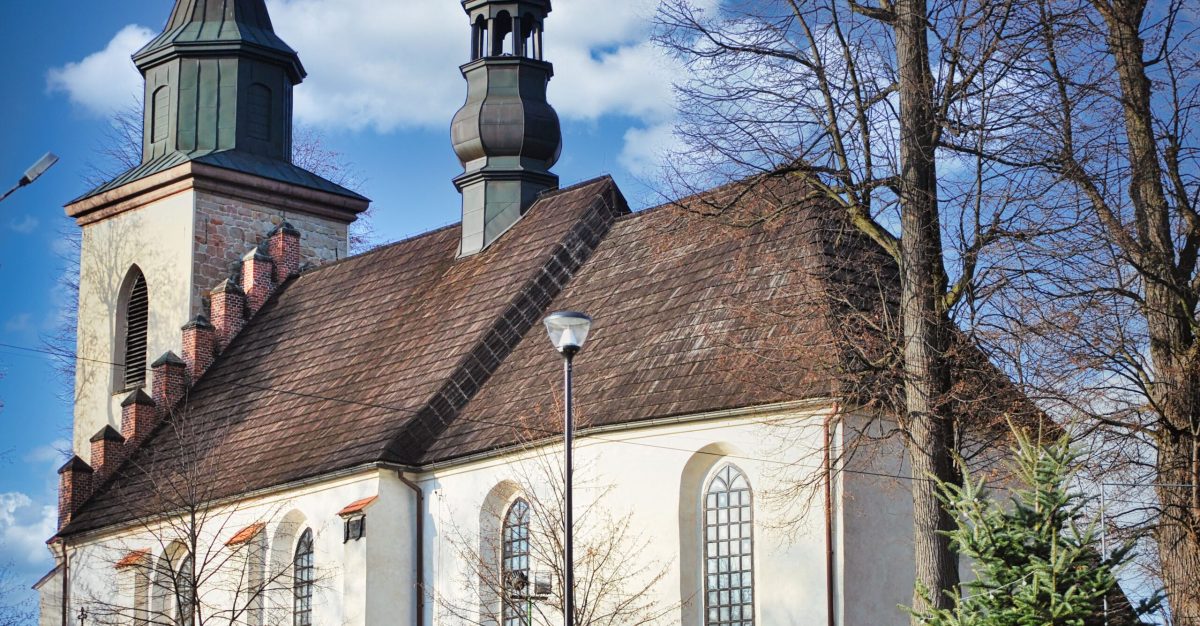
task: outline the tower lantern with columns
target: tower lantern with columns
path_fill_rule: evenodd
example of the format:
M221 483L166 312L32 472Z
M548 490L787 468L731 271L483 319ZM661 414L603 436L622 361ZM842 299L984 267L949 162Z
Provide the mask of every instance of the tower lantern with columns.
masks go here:
M452 135L454 149L466 171L453 181L463 197L463 214L460 256L468 256L484 250L520 218L541 192L558 187L558 177L549 171L561 154L562 140L558 116L545 97L548 83L553 74L553 66L544 60L543 37L544 22L551 9L550 0L463 0L471 25L471 60L460 68L469 85L466 103L453 118Z

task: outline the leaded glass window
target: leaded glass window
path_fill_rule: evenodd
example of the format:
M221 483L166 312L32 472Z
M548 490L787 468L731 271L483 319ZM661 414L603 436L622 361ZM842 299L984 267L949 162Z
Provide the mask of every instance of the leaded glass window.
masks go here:
M728 464L720 468L710 481L704 496L705 530L705 626L754 626L753 586L753 513L751 488L744 474L735 466Z
M501 573L505 596L502 601L502 626L524 626L527 622L527 598L530 592L528 585L530 571L529 546L529 504L523 499L518 499L510 507L505 517L502 532Z
M177 602L176 613L176 623L180 626L192 626L194 622L194 612L195 590L193 582L193 560L190 554L183 559L177 574L177 589L176 598Z
M298 542L293 563L294 569L293 585L294 589L294 626L312 626L312 605L314 581L314 557L313 538L311 529L306 529L302 534Z

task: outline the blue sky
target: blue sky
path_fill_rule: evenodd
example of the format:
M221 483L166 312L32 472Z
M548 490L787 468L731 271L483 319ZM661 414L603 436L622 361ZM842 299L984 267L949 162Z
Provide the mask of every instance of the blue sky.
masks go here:
M461 170L449 145L449 122L466 91L456 66L466 60L467 23L457 0L268 0L278 33L299 51L310 77L297 91L297 122L315 129L362 177L361 191L374 200L377 238L393 240L459 220L459 198L450 181ZM127 57L165 23L172 3L167 0L44 0L36 3L0 2L0 55L9 60L0 78L0 118L6 121L0 157L0 184L7 189L45 151L56 152L63 160L34 185L22 189L0 205L0 344L38 348L61 315L62 231L73 227L61 206L87 189L84 179L90 167L105 164L97 152L113 111L134 101L141 80ZM610 172L636 207L656 203L659 197L652 184L661 150L669 145L674 105L669 84L678 71L647 42L651 0L630 0L617 5L599 0L579 0L558 5L546 27L547 58L557 66L550 96L564 122L564 154L556 169L564 185ZM60 398L63 386L45 356L0 346L0 423L5 434L0 450L0 563L11 562L23 584L31 584L52 565L42 542L53 533L56 475L70 431L71 407Z

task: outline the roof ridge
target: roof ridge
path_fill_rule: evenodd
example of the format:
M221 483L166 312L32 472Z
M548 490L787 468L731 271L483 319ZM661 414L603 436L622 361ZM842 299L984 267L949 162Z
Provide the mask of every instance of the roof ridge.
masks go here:
M381 244L366 251L351 255L329 262L303 270L298 278L301 278L319 273L325 270L375 255L384 251L434 235L459 226L462 222L455 222L397 240Z
M430 236L461 225L461 220L459 220L393 241L381 244L369 250L311 268L302 272L301 276L307 276L347 262L364 258L386 250ZM615 182L611 175L605 174L564 187L550 190L538 195L537 199L531 209L537 206L538 202L606 180ZM618 216L618 220L628 216Z
M411 419L391 439L382 452L382 460L402 459L400 447L411 442L419 457L467 404L536 323L608 234L617 218L629 211L627 203L612 177L604 176L563 190L577 190L598 182L607 182L604 189L598 191L571 227L561 236L548 255L534 268L499 314L459 360L454 369Z

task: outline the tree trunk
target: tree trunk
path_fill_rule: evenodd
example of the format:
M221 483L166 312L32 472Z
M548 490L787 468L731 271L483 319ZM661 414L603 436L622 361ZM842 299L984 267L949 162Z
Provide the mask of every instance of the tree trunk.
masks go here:
M1137 263L1145 285L1145 302L1142 308L1150 338L1150 353L1156 376L1151 390L1154 407L1161 415L1156 428L1157 460L1156 490L1162 509L1156 532L1164 584L1175 625L1200 626L1200 485L1200 357L1193 332L1195 294L1177 262L1172 234L1172 208L1167 200L1154 128L1150 81L1146 69L1141 24L1146 8L1146 0L1116 0L1111 3L1094 2L1105 21L1108 42L1120 82L1130 165L1130 195L1139 250L1125 250Z
M945 592L954 592L959 582L957 556L944 532L955 527L937 496L937 486L931 479L954 481L955 473L950 452L954 442L953 425L946 411L949 377L946 358L949 334L949 318L942 305L947 284L942 252L935 157L936 116L927 37L926 0L900 0L895 3L896 52L899 69L901 191L901 315L903 326L906 415L913 475L912 488L914 518L915 576L918 588L928 591L934 607L951 608L952 600ZM913 608L920 613L930 608L920 591L914 595Z
M1163 581L1174 625L1182 626L1200 626L1200 526L1197 514L1196 465L1197 438L1191 435L1171 436L1161 436L1158 446L1158 479L1161 485L1155 488L1162 507L1161 519L1155 533L1161 559Z

